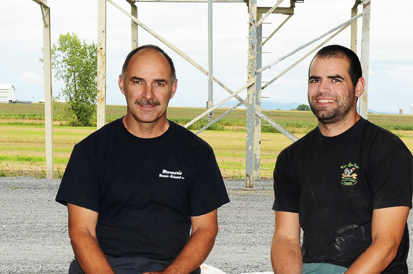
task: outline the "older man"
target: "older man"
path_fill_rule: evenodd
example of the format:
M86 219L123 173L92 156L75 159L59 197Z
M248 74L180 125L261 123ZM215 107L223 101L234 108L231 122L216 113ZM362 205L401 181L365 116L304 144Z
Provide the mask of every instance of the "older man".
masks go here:
M75 256L68 273L200 273L199 266L205 260L212 248L218 231L217 220L217 208L228 202L228 196L213 151L209 145L191 132L167 119L166 114L169 101L176 93L177 83L174 66L170 57L158 47L151 45L136 48L127 56L119 80L119 86L127 101L127 112L124 117L108 124L85 139L75 146L64 175L56 200L68 206L69 218L69 233Z

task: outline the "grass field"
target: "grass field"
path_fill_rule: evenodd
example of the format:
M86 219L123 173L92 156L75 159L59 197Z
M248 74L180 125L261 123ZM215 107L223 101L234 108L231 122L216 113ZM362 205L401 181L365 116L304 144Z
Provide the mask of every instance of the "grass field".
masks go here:
M46 164L45 157L44 104L25 105L21 104L0 104L0 176L16 176L45 177ZM225 178L243 178L245 174L245 148L246 144L245 121L245 110L240 109L235 111L227 116L210 130L203 131L199 136L208 142L213 148L222 173ZM73 146L96 129L95 127L86 128L82 127L68 127L59 109L54 110L54 127L53 131L54 145L54 157L55 177L61 177L63 173ZM271 178L276 158L279 152L291 143L290 140L270 127L264 124L262 128L261 165L261 178ZM300 138L317 125L316 120L311 112L295 111L262 111L267 115ZM413 116L407 115L381 115L369 114L369 120L395 133L404 141L411 151L413 151ZM181 124L185 124L204 111L204 108L178 108L172 107L168 109L168 118ZM126 106L107 106L107 120L111 121L123 116L126 110ZM205 118L192 127L193 132L208 123ZM226 111L226 109L219 109L213 113L215 117Z

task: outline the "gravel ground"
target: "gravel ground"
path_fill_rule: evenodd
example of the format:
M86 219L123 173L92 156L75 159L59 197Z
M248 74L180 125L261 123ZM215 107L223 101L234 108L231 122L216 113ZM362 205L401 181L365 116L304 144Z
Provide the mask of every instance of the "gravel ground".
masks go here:
M67 273L68 266L73 257L67 232L67 214L66 207L56 203L54 200L60 180L38 179L20 177L16 178L0 178L0 273ZM219 217L220 231L213 250L205 263L220 269L229 274L234 274L271 271L271 266L269 252L274 225L274 215L271 209L273 200L272 181L254 181L254 190L244 190L244 181L234 181L230 180L225 183L232 202L219 209ZM409 257L409 272L413 272L413 264L412 253ZM409 218L410 235L412 235L413 221L412 214Z

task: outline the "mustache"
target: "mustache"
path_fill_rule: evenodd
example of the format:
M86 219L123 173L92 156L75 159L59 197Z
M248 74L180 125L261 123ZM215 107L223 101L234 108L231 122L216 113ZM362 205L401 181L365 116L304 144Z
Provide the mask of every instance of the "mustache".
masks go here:
M140 98L135 101L135 104L142 106L156 106L160 105L160 102L158 100L154 99L149 99L149 100L144 98Z

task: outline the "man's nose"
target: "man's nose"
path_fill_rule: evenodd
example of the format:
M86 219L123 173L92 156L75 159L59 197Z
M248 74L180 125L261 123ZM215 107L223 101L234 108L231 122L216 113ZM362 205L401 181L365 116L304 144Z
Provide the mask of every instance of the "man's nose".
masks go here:
M331 92L331 88L329 82L324 80L322 80L319 82L318 91L321 92Z
M143 92L142 97L146 99L153 99L154 97L154 91L152 86L146 86Z

